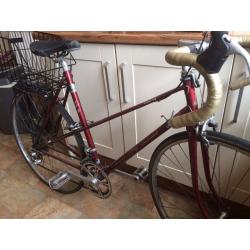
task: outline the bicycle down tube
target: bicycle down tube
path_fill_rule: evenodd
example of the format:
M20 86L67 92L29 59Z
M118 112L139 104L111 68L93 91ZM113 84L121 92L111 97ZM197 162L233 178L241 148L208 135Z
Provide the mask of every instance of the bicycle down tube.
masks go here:
M174 89L152 98L132 107L100 120L89 125L88 124L76 90L73 82L72 75L69 71L66 71L65 74L68 84L70 87L73 100L82 126L82 128L74 131L56 139L59 140L65 138L77 132L84 131L88 144L91 149L96 149L90 132L90 128L94 127L128 113L143 107L152 103L158 101L165 99L171 95L180 91L183 90L186 96L187 106L182 109L177 113L173 116L177 116L197 110L198 108L194 84L189 77L185 78L184 76L183 84L178 86ZM192 183L194 190L197 202L205 218L207 218L208 214L203 204L200 192L199 191L198 171L197 156L197 141L196 126L190 126L186 128L190 135L190 137L188 141L189 147L190 160L192 176ZM105 170L107 174L117 167L122 163L126 161L145 147L172 127L168 125L168 120L160 126L142 140L120 157L112 162ZM97 153L98 152L94 151L95 155L91 155L96 162ZM204 153L204 157L206 158L206 153Z
M75 83L73 81L73 77L71 73L67 68L66 62L62 61L64 69L64 74L66 78L68 86L69 86L72 98L79 117L80 121L82 127L78 128L73 131L69 132L50 141L48 144L54 143L71 136L75 134L83 131L86 137L87 143L90 149L91 155L95 161L99 161L98 155L96 151L94 142L91 134L90 129L111 120L141 108L154 102L158 102L167 98L173 94L181 91L185 92L186 96L190 96L190 92L188 87L185 84L185 79L184 84L180 85L173 89L157 96L149 99L143 102L129 108L123 111L119 112L95 122L88 124L86 117L75 87ZM117 167L121 163L126 161L149 144L161 135L167 131L171 128L166 121L160 126L138 143L118 159L113 161L111 165L104 170L107 172L109 172ZM173 116L178 116L190 112L190 105L188 105ZM188 98L191 100L195 100L195 96ZM70 166L75 167L73 164Z

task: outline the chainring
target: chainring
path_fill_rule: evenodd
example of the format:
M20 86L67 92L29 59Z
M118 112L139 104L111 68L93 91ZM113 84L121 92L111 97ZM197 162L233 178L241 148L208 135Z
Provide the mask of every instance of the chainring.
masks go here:
M89 177L90 175L91 180L87 187L85 186L87 188L97 196L99 198L104 199L109 198L112 192L112 188L110 180L108 176L99 165L94 164L96 163L90 162L86 162L82 165L82 169L81 172L83 175L87 173Z

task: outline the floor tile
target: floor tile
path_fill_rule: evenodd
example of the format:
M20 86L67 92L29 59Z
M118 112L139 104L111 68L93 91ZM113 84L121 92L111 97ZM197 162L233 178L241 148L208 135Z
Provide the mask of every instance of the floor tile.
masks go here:
M166 190L160 193L160 194L164 205L169 207L167 212L170 217L181 218L191 218L202 217L200 211L196 202L192 197L188 197L172 192L166 191Z
M121 210L119 215L118 218L123 219L142 219L140 218L149 219L153 219L160 218L157 216L148 209L144 207L131 203L129 203L128 206L127 206Z
M34 186L37 183L41 181L39 179L30 167L25 161L18 160L15 162L10 166L9 167L7 171L8 175L20 181Z
M0 132L0 143L3 145L13 149L16 150L18 149L14 135L8 135L1 133L1 130Z
M121 188L116 192L116 197L118 197L121 199L126 199L130 202L136 204L140 206L143 206L151 210L154 206L153 200L151 196L149 187L148 183L144 182L145 183L138 182L132 179L127 177L123 177L123 184Z
M106 218L107 206L109 198L107 199L101 199L96 197L91 193L87 190L81 190L78 192L73 194L60 196L60 200L81 211L89 218Z
M109 176L112 186L112 196L117 197L121 196L120 195L120 192L119 192L123 187L125 185L126 181L131 181L131 179L130 178L120 174L118 174L114 172L112 172L112 174L111 172Z
M20 155L18 154L13 150L7 147L3 146L1 146L0 155L0 170L3 169L7 169L9 167L14 163L20 158Z
M1 179L5 178L7 175L6 171L2 170L0 170L0 182L1 180Z
M0 218L9 219L13 218L13 213L10 212L9 209L8 209L4 206L1 204L0 205Z
M45 199L45 194L40 191L31 187L29 185L15 179L16 178L10 177L5 177L0 183L0 204L4 205L15 217L20 217L27 213L28 211Z
M78 218L82 216L81 212L56 199L52 198L47 198L46 200L35 207L27 214L23 217L25 218L38 219L38 218L57 219L76 218Z

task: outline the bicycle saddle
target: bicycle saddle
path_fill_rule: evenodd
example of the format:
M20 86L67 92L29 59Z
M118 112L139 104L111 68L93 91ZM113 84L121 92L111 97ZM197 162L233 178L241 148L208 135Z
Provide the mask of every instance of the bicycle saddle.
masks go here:
M81 48L80 47L80 43L78 41L74 40L40 40L42 41L38 41L32 42L30 45L31 52L38 56L47 57L48 57L53 54L58 52L69 51L70 51Z

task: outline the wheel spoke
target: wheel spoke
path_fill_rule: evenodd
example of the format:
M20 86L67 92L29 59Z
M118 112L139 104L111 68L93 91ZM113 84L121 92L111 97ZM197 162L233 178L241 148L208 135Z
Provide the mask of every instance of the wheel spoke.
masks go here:
M234 158L232 162L232 164L230 170L229 177L227 181L225 193L225 196L226 198L230 198L229 197L228 191L229 193L229 185L231 181L233 171L235 164L237 152L235 152ZM228 197L227 197L227 193L228 195Z
M176 203L172 202L168 200L164 200L165 202L166 203L170 205L168 205L162 204L161 206L165 208L176 209L182 211L186 214L187 214L193 218L194 218L193 215L189 214L191 213L185 210L181 207L177 206ZM193 200L194 200L193 196L192 199ZM165 195L166 197L166 194Z
M49 186L49 179L54 175L62 171L72 171L71 164L78 165L80 166L80 158L66 151L56 143L52 143L45 149L37 151L45 142L53 138L55 130L54 118L61 115L62 119L62 124L65 123L72 124L74 121L62 106L59 111L56 109L51 111L49 115L49 127L39 133L39 138L37 137L36 132L39 125L44 122L40 119L44 119L43 114L47 113L45 106L47 105L47 101L41 97L38 98L32 94L26 95L27 94L22 94L16 97L13 107L13 123L15 134L20 150L30 166L39 177ZM72 176L72 179L64 184L58 191L64 193L72 193L78 191L82 186L82 181L76 177ZM19 119L25 129L25 134L19 132L19 128L17 125ZM79 146L77 143L77 137L80 142L80 133L71 137L76 141L75 145ZM49 151L54 154L55 158L48 155ZM40 163L36 163L36 160L42 161ZM35 140L35 148L33 145ZM18 107L21 107L19 111Z
M247 169L242 176L235 187L233 188L228 198L229 199L230 199L237 189L248 174L250 170L250 168L247 168Z
M167 168L164 168L168 173L170 177L169 179L173 181L174 181L178 188L179 188L180 192L184 192L183 191L189 195L189 196L193 198L193 196L192 192L187 189L183 189L181 185L172 174ZM158 171L162 173L163 174L165 174L163 171L158 169ZM171 188L170 189L171 191Z
M181 167L182 171L185 175L188 181L191 179L191 176L187 174L182 165L179 163L179 164ZM174 162L168 157L167 157L165 153L163 155L172 162ZM172 149L170 149L173 155L175 154L173 152ZM176 165L175 165L179 171L180 171L178 166ZM177 159L176 160L179 162Z
M236 171L236 162L239 156L235 154L240 151L245 156L249 156L249 147L242 145L241 151L237 148L241 147L241 141L235 137L235 139L221 133L215 132L207 132L207 139L212 142L217 147L209 146L209 162L208 166L210 169L211 178L215 191L212 193L207 182L207 178L203 178L202 166L202 162L199 162L199 173L198 177L200 194L203 204L207 209L209 216L217 218L226 213L228 218L231 215L230 211L232 202L228 204L228 200L222 195L226 190L227 197L235 203L234 198L237 190L242 193L242 197L240 203L247 205L250 199L250 191L241 189L247 185L244 183L250 183L250 168L247 168L242 171ZM196 196L193 192L186 192L187 190L183 184L187 180L191 180L190 169L190 160L185 150L188 146L188 138L187 133L183 132L170 137L165 143L161 145L158 151L159 156L154 155L155 161L151 163L150 168L152 172L150 182L152 186L152 193L156 202L157 209L163 218L171 216L181 217L185 214L194 218L197 211L197 218L203 214L199 210L197 204L194 205L198 210L189 210L190 202L196 202ZM229 159L224 157L228 154L232 159L228 165ZM235 183L232 190L228 189ZM188 182L191 188L193 182ZM168 190L169 194L167 197L166 190ZM236 213L241 210L236 208ZM249 164L244 157L242 162L246 161ZM164 178L169 181L164 182ZM218 194L218 199L214 196ZM212 139L208 138L212 135ZM232 215L241 217L240 215Z
M186 171L178 159L175 153L173 151L171 146L170 151L174 157L181 169L184 174L185 174L187 181L191 181L191 177L190 173L189 176ZM201 178L199 174L199 182L201 189L201 190L205 190L204 188L205 184L203 180ZM187 155L184 151L180 145L181 144L178 144L179 146L182 150L182 151L185 155L187 159L189 159ZM162 154L166 157L166 153ZM167 158L170 160L171 160L169 157ZM175 167L176 165L178 169L178 167L176 164ZM189 163L190 165L190 160ZM174 161L170 161L172 162Z
M250 195L249 195L243 200L242 204L246 205L245 204L250 200Z
M178 145L185 156L187 159L189 163L190 161L190 160L188 156L185 152L181 146L180 142Z
M166 156L164 157L170 161L170 162L174 164L174 167L175 165L177 169L178 167L178 165L173 161L164 153L163 156Z

